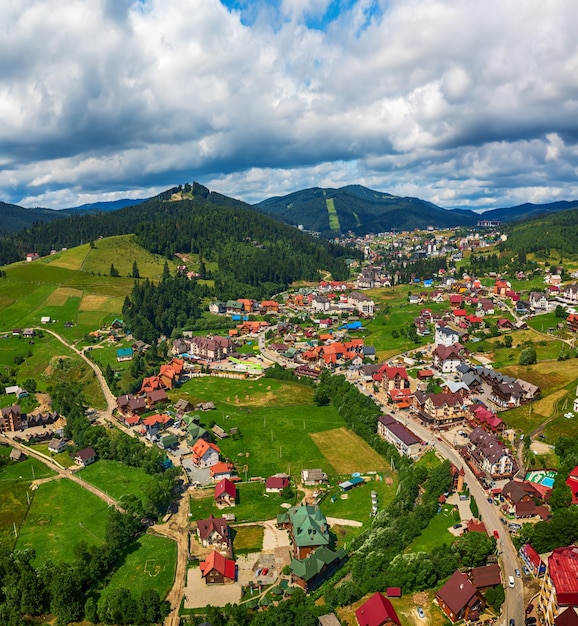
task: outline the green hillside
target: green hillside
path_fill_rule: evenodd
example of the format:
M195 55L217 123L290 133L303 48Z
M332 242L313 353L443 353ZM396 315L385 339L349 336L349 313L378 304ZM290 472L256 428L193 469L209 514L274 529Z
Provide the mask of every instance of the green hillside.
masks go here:
M6 277L0 280L0 326L3 331L18 327L39 326L41 317L51 317L55 322L47 326L72 341L80 338L120 315L125 297L131 293L135 281L130 275L136 260L141 277L155 280L160 278L166 259L150 253L138 246L133 235L127 235L97 240L92 249L88 243L30 263L22 262L5 267ZM115 278L109 276L112 261L121 276ZM173 270L177 266L174 260L169 266ZM65 322L73 322L71 327L65 326Z
M516 252L531 253L539 252L548 254L550 250L556 250L559 254L572 255L578 254L578 208L566 211L545 215L514 225L509 229L507 242L500 247Z
M396 229L408 230L430 226L445 227L476 224L479 216L470 211L446 210L418 198L403 198L372 190L359 185L352 185L336 189L313 188L299 191L286 196L270 198L256 205L263 212L277 216L290 223L303 226L308 230L320 232L325 235L332 235L338 229L342 232L352 231L358 234L374 233Z

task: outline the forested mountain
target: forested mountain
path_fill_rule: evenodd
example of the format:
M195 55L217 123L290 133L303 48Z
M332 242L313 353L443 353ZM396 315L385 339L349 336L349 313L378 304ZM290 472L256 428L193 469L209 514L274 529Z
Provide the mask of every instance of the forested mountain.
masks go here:
M84 204L79 206L63 209L57 212L67 216L75 214L85 215L88 214L109 212L118 210L127 206L132 206L140 204L146 201L148 199L129 199L127 198L114 201L108 201Z
M510 250L523 253L555 250L560 253L571 254L578 254L578 209L571 210L542 216L511 226L508 235L508 240L501 247Z
M329 188L313 188L300 191L285 196L270 198L256 205L262 211L275 215L290 223L303 225L307 229L327 235L351 231L359 235L388 231L394 229L410 230L429 226L446 227L476 224L480 216L471 211L455 210L447 210L420 199L408 197L404 198L372 190L359 185L350 185L339 189Z
M496 220L503 222L508 222L519 221L541 216L547 214L570 210L578 207L578 200L572 201L560 201L543 204L526 203L512 207L506 208L500 208L487 211L482 214L483 219Z
M59 211L43 208L38 208L28 209L17 205L0 202L0 238L20 231L31 226L36 223L48 222L58 218L64 217Z
M244 297L260 298L269 296L285 288L294 280L318 280L320 270L328 270L335 279L345 279L348 275L345 257L358 257L358 252L320 240L265 215L247 204L212 192L197 184L172 189L137 206L126 207L112 213L67 217L51 223L34 227L0 241L0 263L4 264L23 259L27 252L36 251L45 256L53 249L68 248L106 236L135 233L138 244L149 251L171 258L176 253L192 253L201 255L201 277L214 279L214 295L221 299ZM218 269L209 275L205 268L206 261L214 262Z

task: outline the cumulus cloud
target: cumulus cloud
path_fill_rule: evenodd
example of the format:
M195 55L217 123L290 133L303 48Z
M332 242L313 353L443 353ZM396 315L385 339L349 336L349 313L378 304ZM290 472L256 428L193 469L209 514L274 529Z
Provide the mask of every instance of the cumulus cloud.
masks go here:
M516 3L499 0L361 0L357 2L330 0L287 0L221 3L217 0L52 0L5 0L0 6L0 198L11 202L58 207L122 195L146 195L179 182L198 180L223 193L254 201L306 187L359 183L392 193L419 196L444 205L487 208L530 200L578 197L576 182L578 126L578 16L572 0Z

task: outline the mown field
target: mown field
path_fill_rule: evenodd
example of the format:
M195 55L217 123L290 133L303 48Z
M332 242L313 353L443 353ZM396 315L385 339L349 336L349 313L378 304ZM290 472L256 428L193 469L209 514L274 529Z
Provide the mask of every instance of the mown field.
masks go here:
M499 369L518 364L520 355L523 349L527 347L531 344L536 350L538 362L545 361L556 360L562 353L568 349L568 346L557 338L539 333L532 329L526 329L509 333L513 340L513 344L511 348L496 345L503 342L503 337L499 337L488 339L476 345L476 349L483 349L492 360L494 368Z
M127 235L97 240L94 249L85 244L30 263L22 262L5 267L8 276L0 282L0 310L2 330L9 330L15 327L39 326L41 317L50 316L54 321L51 328L71 341L80 339L86 334L111 321L120 314L125 296L131 292L135 280L130 275L136 260L141 278L158 279L161 275L165 261L164 257L153 255L137 246L132 235ZM120 273L119 277L110 277L111 262ZM176 262L169 261L170 270L176 268ZM65 322L72 322L72 327L64 327Z
M130 589L134 597L139 597L143 590L156 590L163 599L169 591L173 584L176 566L177 552L176 543L168 538L148 534L143 536L131 546L126 554L120 567L113 575L102 595L113 589L122 588Z
M455 539L448 529L460 521L459 514L454 515L453 506L449 505L444 505L441 512L432 518L427 526L418 537L416 537L408 547L406 552L430 552L435 548L444 545L449 546Z
M34 497L31 507L21 528L16 546L19 549L34 548L36 555L35 563L39 565L49 560L56 562L63 561L71 562L74 557L74 545L82 540L91 545L100 545L104 543L106 520L107 504L77 484L65 479L55 480L39 485Z

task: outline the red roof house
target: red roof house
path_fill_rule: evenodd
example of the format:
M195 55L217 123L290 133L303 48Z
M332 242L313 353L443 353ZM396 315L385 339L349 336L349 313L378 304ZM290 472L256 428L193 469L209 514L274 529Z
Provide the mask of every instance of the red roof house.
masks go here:
M360 626L383 626L387 624L394 624L401 626L400 621L389 599L385 598L381 593L376 592L363 604L355 612L357 621Z
M215 492L214 496L216 505L234 507L236 503L236 485L227 478L223 478L215 487Z
M234 560L226 558L215 550L209 554L206 560L200 563L200 569L206 584L223 584L230 583L235 581L235 575L236 565Z

